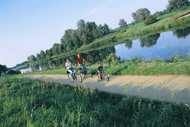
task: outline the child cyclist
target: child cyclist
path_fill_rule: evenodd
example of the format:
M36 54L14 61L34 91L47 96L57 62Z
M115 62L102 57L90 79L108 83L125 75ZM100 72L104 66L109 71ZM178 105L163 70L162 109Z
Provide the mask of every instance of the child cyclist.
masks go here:
M104 76L104 79L105 77L107 81L109 81L109 77L106 75L105 75L104 71L105 69L102 65L101 67L101 63L99 61L97 70L98 72L98 76L99 80L102 80Z

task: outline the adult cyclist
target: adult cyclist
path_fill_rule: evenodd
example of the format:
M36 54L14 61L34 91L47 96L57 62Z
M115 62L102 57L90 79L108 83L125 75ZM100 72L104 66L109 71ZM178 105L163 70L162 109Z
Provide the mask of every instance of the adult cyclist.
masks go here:
M81 54L77 54L77 60L78 64L80 67L79 71L80 69L80 71L84 71L84 74L86 74L86 68L84 64L84 62L87 62L84 58L79 55Z

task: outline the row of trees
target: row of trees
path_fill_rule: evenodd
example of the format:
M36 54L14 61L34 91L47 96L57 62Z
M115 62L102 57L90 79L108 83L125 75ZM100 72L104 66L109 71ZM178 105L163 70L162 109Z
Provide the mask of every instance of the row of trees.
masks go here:
M190 6L190 4L189 0L169 0L169 4L167 5L166 10L165 10L159 12L155 12L152 16L151 13L147 8L143 8L139 9L135 12L134 12L131 14L133 18L134 23L144 22L145 20L145 25L148 25L156 22L157 21L156 18L157 16L162 15L169 12L182 8L186 8L186 7ZM127 26L127 22L124 19L120 19L119 24L120 28L122 28Z
M169 3L167 7L167 11L170 12L174 10L176 10L181 8L185 8L189 6L190 6L190 4L189 0L169 0Z
M45 51L43 51L43 50L36 54L36 56L32 55L28 57L28 62L33 71L37 71L41 66L42 70L43 70L62 65L65 63L65 59L63 58L57 58L52 59L52 56L55 56L66 53L70 51L75 50L82 46L82 45L86 45L92 42L96 39L101 37L111 32L111 30L107 24L101 25L96 25L96 23L94 22L86 22L83 20L79 20L77 23L77 28L76 30L70 29L66 30L64 35L63 35L61 39L61 43L55 43L52 48Z
M145 21L145 25L149 25L156 22L157 21L155 17L156 16L151 15L151 12L146 8L141 8L143 9L138 9L137 11L132 13L132 15L134 22L132 23L136 23L143 22ZM123 28L128 26L126 21L124 19L120 19L118 24L120 28Z
M38 71L40 68L40 66L42 70L51 69L49 68L63 67L66 60L66 58L58 58L53 60L54 59L47 59L44 61L45 60L39 61L36 59L38 58L33 55L32 54L29 58L31 62L30 67L31 67L33 71ZM86 53L82 53L81 55L90 63L95 63L99 61L101 61L108 56L113 53L115 53L115 48L113 47L109 47L101 50L88 52ZM77 56L76 54L74 55L68 56L67 58L69 58L72 63L76 64L76 60ZM35 64L36 63L38 64Z

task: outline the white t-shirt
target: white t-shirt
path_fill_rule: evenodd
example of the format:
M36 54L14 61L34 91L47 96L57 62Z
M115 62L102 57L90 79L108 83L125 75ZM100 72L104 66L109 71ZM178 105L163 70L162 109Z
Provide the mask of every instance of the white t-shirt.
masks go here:
M71 62L67 63L66 62L65 66L70 69L71 67L72 69Z

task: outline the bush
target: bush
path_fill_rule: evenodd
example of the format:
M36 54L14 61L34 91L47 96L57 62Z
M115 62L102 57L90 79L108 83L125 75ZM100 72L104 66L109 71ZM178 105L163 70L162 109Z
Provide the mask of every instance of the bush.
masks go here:
M21 74L21 72L20 71L10 70L6 73L9 74Z
M152 16L149 16L149 18L148 16L144 22L146 26L154 23L157 22L157 21L156 17Z
M126 31L126 29L122 29L121 28L120 33L125 33Z

